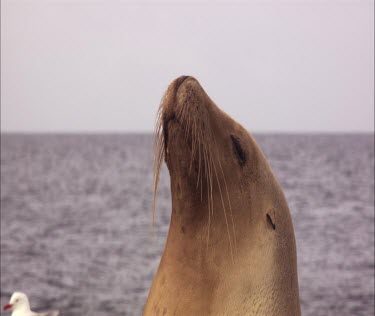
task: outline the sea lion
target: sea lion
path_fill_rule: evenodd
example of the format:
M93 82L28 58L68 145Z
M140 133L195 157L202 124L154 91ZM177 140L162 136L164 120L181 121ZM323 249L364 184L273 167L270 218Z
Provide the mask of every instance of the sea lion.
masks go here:
M247 130L216 106L194 77L182 76L171 83L164 96L158 113L155 148L156 155L154 180L155 200L162 161L166 162L170 175L172 202L171 220L165 248L142 315L266 315L289 316L300 315L300 309L297 270L296 245L290 212L282 190L262 152Z

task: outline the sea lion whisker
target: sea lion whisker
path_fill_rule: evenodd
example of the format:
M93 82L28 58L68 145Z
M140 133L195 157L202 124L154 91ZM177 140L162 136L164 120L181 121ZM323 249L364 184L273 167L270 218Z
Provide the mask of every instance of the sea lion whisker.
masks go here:
M211 131L210 124L211 123L207 122L207 130L206 132L208 136L208 140L206 145L208 154L209 165L210 173L211 189L210 196L211 194L212 213L212 215L214 211L213 208L214 210L213 204L214 206L213 199L213 170L212 165L213 167L212 152L212 135Z
M211 216L211 211L209 190L210 186L208 171L208 162L205 150L204 152L204 157L206 174L207 190L207 196L208 214L208 226L207 245L207 249L208 251L209 243L210 234Z
M185 129L187 124L188 118L188 112L187 107L183 107L181 117L181 122L184 126Z
M212 212L211 193L212 189L212 185L210 173L210 169L208 155L207 149L205 146L204 151L205 166L206 172L206 177L208 185L207 186L208 205L208 212Z
M158 146L155 159L154 166L153 183L154 181L154 199L152 217L152 226L154 223L155 213L156 207L157 193L160 175L163 160L164 154L164 143L165 142L161 141Z
M188 112L187 107L184 108L186 108L185 110L187 114L186 115L186 121L184 125L185 133L185 142L187 139L189 134L191 123L190 121L191 119L189 111Z
M191 139L192 143L191 156L189 170L189 176L191 173L191 171L195 154L196 146L196 140L197 142L196 135L196 120L194 116L193 119L193 125L191 133Z
M201 145L199 141L198 143L198 172L196 188L198 189L199 183L201 176ZM201 182L201 202L202 200L202 186L203 188L202 180ZM199 130L198 133L199 134L198 136L201 141L201 137L200 134L201 130Z
M227 199L231 217L232 226L234 242L234 247L235 253L237 248L236 243L237 245L236 238L236 232L233 215L233 212L231 204L229 195L228 188L225 175L223 170L221 162L219 158L219 154L215 137L214 138L214 142L217 154L216 155L217 159L220 169L224 183L225 191L226 191Z
M175 109L176 117L177 117L181 120L182 119L182 115L184 108L183 106L176 106L176 111Z
M213 216L213 187L212 170L212 166L210 158L210 150L206 150L207 159L208 171L208 175L210 182L210 192L209 192L211 204L211 210ZM208 148L210 147L208 146L207 146Z
M218 186L219 191L223 209L225 220L226 225L227 229L228 236L232 261L234 264L234 258L233 254L232 243L230 234L229 225L227 217L225 205L223 197L220 183L217 172L215 164L213 162L213 166L216 177L216 179Z
M189 116L187 116L186 121L186 125L185 123L183 127L184 131L184 140L186 141L188 137L189 127Z
M199 149L199 143L200 141L198 137L199 137L198 133L199 127L196 116L194 116L194 157L199 159L198 151Z
M207 186L207 201L208 217L207 236L207 249L208 249L210 238L211 215L211 209L210 190L210 186L209 171L208 162L207 151L205 147L203 147L202 150L204 163L206 180ZM202 181L202 185L203 187L203 183ZM203 182L203 177L202 180Z

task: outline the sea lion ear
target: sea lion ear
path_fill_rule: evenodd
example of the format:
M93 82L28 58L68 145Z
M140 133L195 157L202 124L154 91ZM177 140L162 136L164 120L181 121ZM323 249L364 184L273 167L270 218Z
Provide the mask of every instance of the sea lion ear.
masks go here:
M246 155L241 145L239 138L232 134L229 136L231 137L233 150L241 167L245 165L246 161Z

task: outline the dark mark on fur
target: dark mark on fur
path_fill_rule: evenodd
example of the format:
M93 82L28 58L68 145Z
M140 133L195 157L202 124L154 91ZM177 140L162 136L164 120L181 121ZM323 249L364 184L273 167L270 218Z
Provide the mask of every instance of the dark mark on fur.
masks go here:
M273 230L277 229L276 228L276 225L274 224L272 219L270 215L267 213L267 220L268 224L272 226Z

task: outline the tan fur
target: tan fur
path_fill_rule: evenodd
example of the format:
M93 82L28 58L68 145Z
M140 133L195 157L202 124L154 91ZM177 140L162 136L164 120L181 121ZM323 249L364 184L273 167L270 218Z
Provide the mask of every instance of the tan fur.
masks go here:
M179 78L172 82L163 99L158 114L155 148L156 155L154 184L155 192L154 213L156 204L156 194L161 165L164 159L170 172L172 200L172 211L170 227L164 252L144 309L144 315L266 315L289 316L300 315L295 238L289 209L282 190L262 152L254 140L244 128L217 107L194 78L189 77L183 81ZM245 163L241 166L232 141L231 134L239 141L246 158Z

